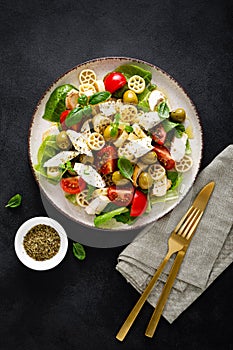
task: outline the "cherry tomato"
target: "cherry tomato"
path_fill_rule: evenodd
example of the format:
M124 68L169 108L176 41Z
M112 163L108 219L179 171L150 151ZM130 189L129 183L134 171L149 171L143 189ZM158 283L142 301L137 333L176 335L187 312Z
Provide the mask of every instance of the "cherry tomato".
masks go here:
M175 162L172 158L169 151L165 146L159 145L155 145L154 147L154 151L156 152L159 162L161 162L164 167L166 170L170 170L170 169L174 168L175 164Z
M60 123L62 124L64 122L70 111L71 110L66 110L62 112L60 116Z
M85 189L86 185L85 181L80 177L79 177L75 177L62 178L61 181L61 186L64 191L70 194L76 194L81 192Z
M157 143L160 145L163 145L165 141L166 137L166 132L162 124L159 124L159 125L155 127L155 129L152 133L152 139Z
M117 168L117 151L115 147L110 145L103 148L99 151L97 153L96 158L96 162L97 170L102 174L108 174L114 172Z
M144 193L137 189L136 188L132 202L130 214L130 216L135 217L142 215L146 210L147 208L147 197Z
M112 93L124 86L127 82L126 78L125 77L122 73L118 72L113 72L109 74L104 78L105 89L111 93Z
M122 187L118 187L115 185L113 185L108 188L108 190L107 194L110 201L111 201L118 206L128 206L131 202L133 198L134 191L134 187L131 185L132 186Z

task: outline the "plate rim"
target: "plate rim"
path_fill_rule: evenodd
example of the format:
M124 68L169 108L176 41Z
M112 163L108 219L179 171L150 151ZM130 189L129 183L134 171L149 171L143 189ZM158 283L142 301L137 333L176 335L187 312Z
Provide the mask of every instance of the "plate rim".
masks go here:
M199 173L203 157L203 129L199 113L196 106L193 101L188 94L185 88L172 76L164 70L156 65L141 59L125 56L105 56L103 57L98 57L87 60L67 70L51 83L41 96L36 105L32 114L32 115L28 131L28 155L30 167L34 178L37 184L40 191L42 191L45 197L53 206L57 210L63 215L70 220L74 221L76 223L93 230L98 231L106 231L110 232L119 231L126 231L124 232L135 230L142 229L148 225L155 223L158 220L165 216L172 211L175 207L179 205L182 201L188 194L195 182ZM90 64L94 62L107 60L119 60L133 62L149 66L154 69L161 72L162 74L166 76L176 84L182 91L190 103L194 111L199 127L201 143L200 146L200 157L198 161L196 173L193 180L192 184L184 196L181 196L174 205L173 205L162 214L157 217L154 221L142 223L136 227L128 225L125 229L120 228L112 230L105 228L100 228L86 224L71 216L65 212L52 201L47 194L43 188L41 187L34 168L31 157L31 147L30 142L32 134L32 130L35 116L40 106L42 101L49 92L58 81L74 70L84 65Z

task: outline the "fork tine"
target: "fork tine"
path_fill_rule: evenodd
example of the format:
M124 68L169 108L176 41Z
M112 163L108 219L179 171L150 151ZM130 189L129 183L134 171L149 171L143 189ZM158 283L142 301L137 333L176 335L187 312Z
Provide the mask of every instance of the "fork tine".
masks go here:
M186 219L190 214L193 210L194 208L192 205L182 218L178 224L175 228L173 232L176 233L177 233L182 225Z
M189 213L191 214L187 216L185 221L184 221L182 225L177 233L179 235L184 237L185 235L183 234L185 229L186 229L189 224L195 215L197 211L196 207L195 209L194 207L193 210Z
M197 216L198 216L194 224L190 229L186 237L184 238L189 239L190 239L195 231L196 228L203 214L203 210L202 212L199 208L198 211Z
M189 239L194 231L195 228L200 220L202 211L200 209L194 208L194 209L190 215L184 223L178 232L178 234L186 239ZM194 230L192 227L194 224Z

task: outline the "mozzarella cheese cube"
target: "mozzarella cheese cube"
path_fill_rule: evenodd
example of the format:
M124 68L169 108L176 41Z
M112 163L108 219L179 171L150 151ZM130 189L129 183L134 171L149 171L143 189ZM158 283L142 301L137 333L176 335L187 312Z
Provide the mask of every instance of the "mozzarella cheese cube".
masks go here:
M79 152L73 151L63 151L57 154L53 157L44 163L44 167L57 167L62 164L64 164L68 161L69 161L74 158L78 155L79 155Z
M151 144L152 139L149 137L143 137L145 138L135 140L131 140L127 145L127 150L137 158L138 158L149 152L149 151L153 149L153 147Z
M184 132L181 138L174 137L171 144L170 152L173 159L178 162L179 161L184 157L186 148L186 142L188 138L187 134L185 133Z
M75 163L74 165L74 169L77 173L86 183L98 188L104 188L106 185L100 174L95 170L92 166L80 163Z
M66 132L70 139L74 147L79 153L80 154L85 154L89 156L92 156L92 153L86 141L85 135L84 135L73 130L67 130Z
M115 101L107 101L109 102L100 103L99 106L100 112L104 114L106 117L107 115L107 117L112 115L116 113L116 108L115 110L116 105Z
M100 195L100 196L92 200L89 205L85 208L85 211L88 213L86 214L92 215L101 213L103 210L107 205L110 201L108 197L106 196Z
M152 194L155 196L160 197L165 195L167 191L167 178L165 175L163 178L155 182L152 190Z
M161 91L157 90L153 90L149 96L148 100L149 106L152 112L153 110L154 112L155 107L160 103L165 100L165 96Z
M145 129L148 130L152 128L157 125L157 124L161 122L161 121L157 112L153 111L155 112L147 112L138 116L137 119L139 125Z

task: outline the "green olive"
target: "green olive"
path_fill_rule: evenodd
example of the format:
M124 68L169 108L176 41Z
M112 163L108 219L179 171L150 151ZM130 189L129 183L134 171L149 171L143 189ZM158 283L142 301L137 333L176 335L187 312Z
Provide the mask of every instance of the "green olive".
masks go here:
M60 149L65 150L69 149L71 146L71 142L66 132L67 131L61 131L56 137L56 142L57 144Z
M125 103L129 103L138 104L138 98L135 92L131 90L127 90L123 95L123 102Z
M94 157L92 156L88 156L84 154L83 154L79 156L79 162L83 163L84 164L93 164L94 162Z
M147 189L151 187L153 182L151 176L146 172L141 172L140 176L139 174L138 182L139 186L143 189Z
M112 175L112 180L115 185L125 185L129 183L129 180L128 180L122 176L123 175L119 172L121 171L115 171Z
M177 110L171 112L170 115L170 119L174 122L176 122L181 123L185 121L186 117L186 113L184 109L183 108L180 108L176 109Z
M155 152L153 151L151 151L149 152L143 156L141 158L142 162L146 164L152 164L156 162L157 160L157 156Z
M103 135L106 141L112 141L117 139L118 135L118 129L113 127L112 125L108 125L105 129Z

